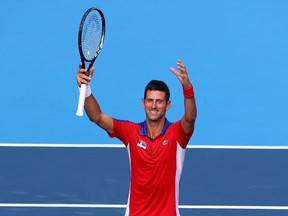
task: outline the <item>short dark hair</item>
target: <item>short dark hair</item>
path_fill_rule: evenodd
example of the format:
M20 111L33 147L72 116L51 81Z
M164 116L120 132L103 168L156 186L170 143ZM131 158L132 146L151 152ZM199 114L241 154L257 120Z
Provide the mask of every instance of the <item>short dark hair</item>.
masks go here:
M160 91L165 92L165 96L166 102L169 101L170 97L170 91L168 87L165 82L158 80L152 80L146 85L144 93L144 100L146 97L147 91L155 90L156 92L156 90Z

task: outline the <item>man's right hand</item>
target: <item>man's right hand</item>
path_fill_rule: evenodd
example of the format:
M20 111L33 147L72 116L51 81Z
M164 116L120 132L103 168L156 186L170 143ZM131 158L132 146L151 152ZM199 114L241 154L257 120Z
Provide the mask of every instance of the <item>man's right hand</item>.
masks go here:
M80 88L81 84L86 84L87 86L90 82L92 78L94 71L94 67L91 68L89 72L89 76L85 75L86 69L84 69L82 68L82 64L79 64L79 69L76 75L76 77L77 83Z

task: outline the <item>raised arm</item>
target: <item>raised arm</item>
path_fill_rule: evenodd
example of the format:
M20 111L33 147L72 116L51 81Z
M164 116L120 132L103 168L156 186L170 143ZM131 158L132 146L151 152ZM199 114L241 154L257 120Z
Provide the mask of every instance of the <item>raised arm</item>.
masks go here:
M102 112L102 111L96 99L91 92L90 86L90 82L93 76L94 68L94 67L91 68L89 72L89 76L86 76L84 72L85 72L85 68L83 70L80 63L79 68L79 69L77 73L76 78L78 86L81 86L81 84L86 84L88 85L84 108L90 120L95 123L109 133L113 133L114 131L113 123L113 119L109 116Z
M189 79L188 74L186 68L184 64L181 60L177 60L177 67L178 71L174 68L170 68L170 69L176 76L182 85L183 89L184 97L184 106L185 112L181 120L181 123L183 128L186 133L189 133L194 130L195 120L196 120L197 112L196 104L193 89L193 87Z

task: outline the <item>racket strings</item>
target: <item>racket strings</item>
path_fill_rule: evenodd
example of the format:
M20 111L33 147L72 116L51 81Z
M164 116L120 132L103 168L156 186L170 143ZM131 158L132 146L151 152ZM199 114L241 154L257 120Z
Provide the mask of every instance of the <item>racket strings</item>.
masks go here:
M91 11L87 16L84 23L82 31L82 51L85 58L88 61L93 59L97 52L100 48L101 41L103 28L102 27L102 22L103 22L102 18L99 13L100 12L95 11Z

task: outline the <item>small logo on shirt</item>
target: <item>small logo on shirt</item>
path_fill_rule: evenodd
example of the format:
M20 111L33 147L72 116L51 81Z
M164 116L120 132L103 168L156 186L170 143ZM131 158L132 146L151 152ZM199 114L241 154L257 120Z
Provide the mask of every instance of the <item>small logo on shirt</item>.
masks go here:
M137 144L137 146L142 147L140 148L146 149L147 148L147 144L144 142L140 140Z
M165 145L169 144L168 143L168 140L164 140L162 144Z

